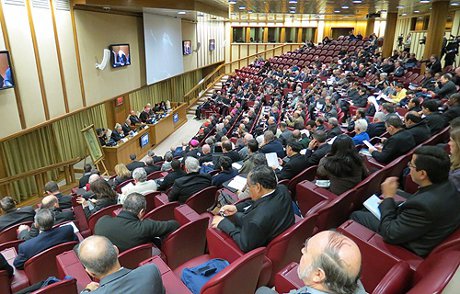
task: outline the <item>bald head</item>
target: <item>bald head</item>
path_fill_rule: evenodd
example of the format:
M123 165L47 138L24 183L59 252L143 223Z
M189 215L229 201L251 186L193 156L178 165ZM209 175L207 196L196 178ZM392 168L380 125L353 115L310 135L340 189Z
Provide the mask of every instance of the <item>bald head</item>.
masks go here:
M78 247L78 255L81 262L89 274L93 277L100 279L119 269L120 265L118 261L118 250L107 237L93 235L83 240Z
M56 207L57 209L59 206L58 198L57 197L53 195L49 195L49 196L44 197L41 202L41 208L52 209Z
M91 184L100 178L101 177L97 174L93 174L89 177L88 182L90 184Z
M321 291L340 294L353 293L356 289L361 269L361 254L357 245L349 238L335 231L323 231L310 238L302 250L302 256L298 270L299 277L303 280L306 285Z
M204 144L202 147L202 153L205 154L209 154L211 152L211 148L209 144Z

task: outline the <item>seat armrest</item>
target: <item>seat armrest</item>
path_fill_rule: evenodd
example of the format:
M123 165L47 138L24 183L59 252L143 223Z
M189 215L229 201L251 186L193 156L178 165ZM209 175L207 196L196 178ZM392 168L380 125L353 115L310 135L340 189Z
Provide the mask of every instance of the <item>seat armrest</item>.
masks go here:
M275 288L278 293L288 293L294 289L298 289L304 286L304 284L299 278L297 273L298 263L292 262L285 267L281 270L275 275Z
M347 220L349 221L344 222L341 226L337 228L337 231L347 236L360 239L366 242L372 238L376 233L373 231L360 224L359 223L352 220Z
M174 218L179 222L181 226L192 221L196 220L201 218L201 216L186 204L184 204L179 206L174 209Z
M412 272L408 264L404 261L400 261L390 269L377 286L372 293L375 294L386 294L384 293L401 294L406 293L410 286L411 281L412 277Z
M207 244L210 255L214 258L219 257L231 262L244 255L244 251L243 253L238 246L229 235L217 229L208 228L206 232Z
M163 193L156 195L154 200L155 206L156 207L158 207L165 204L169 203L169 200L167 195Z
M328 201L337 197L336 195L329 191L325 189L321 188L317 186L313 183L309 181L302 181L301 183L297 184L296 189L296 198L299 206L301 210L302 214L305 214L317 204L323 201Z

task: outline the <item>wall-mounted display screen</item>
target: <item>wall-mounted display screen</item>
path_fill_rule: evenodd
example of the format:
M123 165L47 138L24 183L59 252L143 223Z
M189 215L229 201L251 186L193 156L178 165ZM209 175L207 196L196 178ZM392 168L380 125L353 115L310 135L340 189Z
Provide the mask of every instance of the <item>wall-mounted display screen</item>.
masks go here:
M192 44L190 40L184 40L183 43L183 55L188 55L192 54Z
M209 39L209 51L214 51L215 49L215 39Z
M111 59L112 67L114 68L123 67L131 64L130 48L129 44L113 44L109 46L109 50L111 51Z
M0 90L14 87L14 82L10 59L8 51L0 51Z

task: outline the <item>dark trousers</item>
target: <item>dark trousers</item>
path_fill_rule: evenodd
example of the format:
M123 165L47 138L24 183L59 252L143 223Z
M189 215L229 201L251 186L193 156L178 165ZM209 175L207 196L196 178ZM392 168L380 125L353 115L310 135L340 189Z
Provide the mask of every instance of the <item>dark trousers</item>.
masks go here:
M350 219L357 222L371 230L375 232L378 232L379 226L381 221L370 212L365 209L364 209L360 211L356 211L351 214Z

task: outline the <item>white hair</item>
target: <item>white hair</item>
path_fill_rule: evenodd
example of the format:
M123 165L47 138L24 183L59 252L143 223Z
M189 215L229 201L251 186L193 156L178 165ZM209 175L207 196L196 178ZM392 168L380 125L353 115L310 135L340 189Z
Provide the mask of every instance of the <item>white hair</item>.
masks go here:
M140 167L134 170L132 174L133 179L134 179L140 182L145 182L147 179L147 174L144 168Z
M359 130L360 132L364 132L367 131L368 124L366 120L364 119L358 119L355 123L355 128Z
M374 121L383 122L384 122L386 116L385 113L381 112L376 112L374 115Z
M200 167L198 159L194 158L195 157L188 156L185 161L185 167L189 173L196 172L198 172L200 169Z

